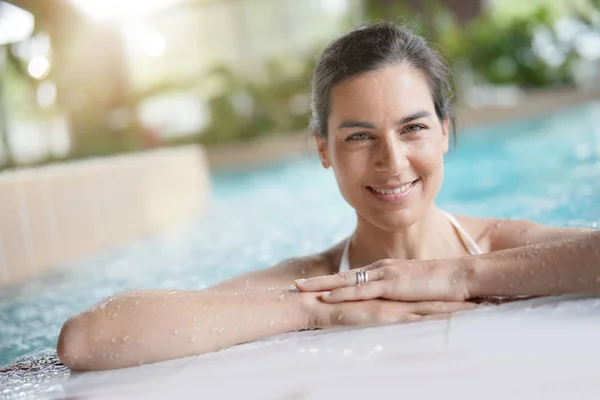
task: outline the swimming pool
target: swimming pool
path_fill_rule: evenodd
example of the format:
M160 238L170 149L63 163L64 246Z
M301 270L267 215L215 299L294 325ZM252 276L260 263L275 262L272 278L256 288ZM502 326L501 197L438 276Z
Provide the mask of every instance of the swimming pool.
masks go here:
M79 262L76 268L58 269L43 277L0 292L0 365L7 364L16 357L54 348L61 325L65 319L107 296L123 290L142 288L200 289L241 272L267 266L287 257L318 251L346 237L354 226L355 216L338 193L332 173L321 168L317 160L307 156L279 165L252 171L223 173L213 176L214 202L206 215L162 235L134 243ZM593 102L537 118L468 130L459 136L458 145L447 157L445 181L437 204L450 212L470 215L529 219L553 225L598 227L600 223L600 128L596 120L600 112L600 102ZM6 393L15 393L19 382L5 378Z

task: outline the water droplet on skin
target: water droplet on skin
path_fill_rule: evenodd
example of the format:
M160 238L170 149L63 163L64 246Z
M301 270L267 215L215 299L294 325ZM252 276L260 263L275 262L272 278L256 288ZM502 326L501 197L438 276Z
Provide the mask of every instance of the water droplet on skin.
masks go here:
M557 283L559 284L557 285L561 285L562 284L562 280L560 278Z
M105 302L104 302L100 304L99 307L100 309L104 309L106 307L107 303Z
M338 321L341 321L344 317L345 316L341 313L340 313L337 318Z
M178 330L174 330L173 332L173 336L177 336L179 332Z
M191 341L189 342L193 342L192 343L196 341L196 336L194 335L192 335L189 340Z
M272 319L269 324L269 327L273 327L274 326L274 322Z
M428 280L427 282L429 286L432 286L432 280Z
M111 317L113 319L117 317L118 315L118 313L114 313Z
M600 282L600 275L596 278L596 282Z
M139 303L141 301L137 300L136 300L133 305L135 308Z
M219 328L218 332L219 334L223 334L225 330L225 327L221 326L223 327Z
M210 306L207 304L205 306L204 304L203 310L208 310Z
M276 289L274 287L270 287L266 289L268 290L266 291L271 291Z
M306 271L304 266L301 270L301 274L304 275L306 274Z
M123 337L122 341L125 342L129 339L129 335L127 335Z
M115 343L116 342L116 338L114 337L112 337L111 340L112 343Z
M534 269L530 269L529 272L529 273L532 277L535 273L535 270Z
M247 323L250 323L251 321L251 317L248 317L246 320Z

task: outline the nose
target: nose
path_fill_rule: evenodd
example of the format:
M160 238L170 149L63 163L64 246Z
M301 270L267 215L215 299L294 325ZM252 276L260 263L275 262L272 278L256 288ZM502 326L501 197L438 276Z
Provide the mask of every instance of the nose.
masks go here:
M382 140L377 148L376 172L386 173L392 176L396 176L400 175L401 171L407 167L409 163L407 157L406 150L404 145L394 134L394 138L387 138L386 140Z

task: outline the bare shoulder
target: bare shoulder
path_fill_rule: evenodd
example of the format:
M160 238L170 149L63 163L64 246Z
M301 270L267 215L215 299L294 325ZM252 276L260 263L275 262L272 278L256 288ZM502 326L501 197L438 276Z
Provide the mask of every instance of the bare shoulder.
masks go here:
M582 234L593 232L589 229L569 227L557 227L541 224L533 221L521 219L481 218L461 216L455 216L467 231L473 236L480 247L486 252L490 252L503 250L555 240L575 237Z
M270 267L249 272L235 277L220 283L213 287L213 289L226 290L235 290L253 288L258 290L271 287L288 287L294 284L295 279L308 278L330 274L335 270L334 265L341 255L342 242L322 252L306 256L290 258L282 261Z
M452 214L458 221L463 229L472 237L483 252L488 252L492 251L492 232L500 225L503 220L495 218L490 218L474 217Z

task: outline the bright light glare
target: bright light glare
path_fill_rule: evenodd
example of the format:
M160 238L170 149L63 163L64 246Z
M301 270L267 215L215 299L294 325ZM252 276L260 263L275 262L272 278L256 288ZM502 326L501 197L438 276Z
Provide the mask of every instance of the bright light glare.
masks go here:
M165 40L163 36L158 32L150 32L147 36L143 38L142 46L144 53L151 57L156 58L161 56L165 52L166 46Z
M36 92L36 97L39 105L44 109L50 108L55 104L57 96L57 88L55 83L49 81L45 81L40 84Z
M34 18L32 14L20 8L4 2L0 2L0 45L18 42L22 41L30 35L34 28Z
M28 65L28 72L30 75L32 77L39 80L43 79L49 73L50 69L50 62L45 56L37 55L31 59Z
M74 4L87 14L96 19L101 20L119 19L144 16L176 2L179 0L71 0Z

